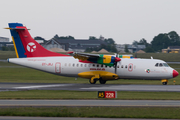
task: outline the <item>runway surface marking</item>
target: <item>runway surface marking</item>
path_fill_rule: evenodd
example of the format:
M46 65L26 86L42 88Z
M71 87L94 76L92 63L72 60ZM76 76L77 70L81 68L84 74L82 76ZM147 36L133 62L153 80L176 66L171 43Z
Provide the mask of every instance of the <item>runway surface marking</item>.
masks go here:
M49 87L55 87L64 86L68 86L66 85L60 84L62 85L46 85L36 86L32 86L18 87L13 87L16 89L23 89L36 88Z

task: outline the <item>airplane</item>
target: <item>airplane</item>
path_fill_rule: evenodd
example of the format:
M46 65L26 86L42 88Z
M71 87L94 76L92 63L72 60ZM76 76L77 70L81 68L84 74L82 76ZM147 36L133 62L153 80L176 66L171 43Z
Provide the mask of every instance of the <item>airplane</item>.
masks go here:
M24 66L42 71L58 75L70 77L80 77L84 78L89 79L90 84L94 84L98 81L103 84L110 80L127 79L131 79L154 80L161 80L162 84L165 85L168 83L168 79L174 78L180 74L172 68L164 61L156 59L139 59L141 58L136 59L126 55L103 55L84 53L69 52L68 54L62 54L53 52L46 49L36 42L31 36L27 28L21 23L9 23L9 28L5 28L10 30L17 58L10 58L7 60L8 62Z

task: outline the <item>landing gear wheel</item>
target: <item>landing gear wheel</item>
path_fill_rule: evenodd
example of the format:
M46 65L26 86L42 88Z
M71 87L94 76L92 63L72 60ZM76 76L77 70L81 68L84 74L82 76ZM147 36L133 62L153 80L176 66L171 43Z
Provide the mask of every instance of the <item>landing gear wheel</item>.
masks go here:
M97 79L91 79L89 80L90 84L96 84Z
M167 85L167 82L164 82L161 84L166 85Z
M99 80L100 84L105 84L106 82L106 80Z

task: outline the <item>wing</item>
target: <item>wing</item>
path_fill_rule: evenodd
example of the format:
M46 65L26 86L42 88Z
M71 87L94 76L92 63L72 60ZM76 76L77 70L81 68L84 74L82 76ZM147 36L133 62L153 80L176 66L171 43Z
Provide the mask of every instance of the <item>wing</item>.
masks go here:
M76 59L82 60L83 61L87 60L91 62L98 63L95 61L97 61L100 56L101 55L95 54L81 53L74 53L73 57Z
M82 62L89 62L93 63L102 64L109 66L114 66L114 64L121 60L120 58L109 55L107 55L99 54L101 55L97 54L82 53L73 53L73 57L76 59L79 59L81 63Z

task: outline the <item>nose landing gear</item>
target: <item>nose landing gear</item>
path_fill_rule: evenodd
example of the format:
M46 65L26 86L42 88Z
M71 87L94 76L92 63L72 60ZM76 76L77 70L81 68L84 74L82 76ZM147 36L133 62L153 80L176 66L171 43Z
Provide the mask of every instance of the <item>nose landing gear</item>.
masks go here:
M167 79L165 79L161 80L161 81L163 85L167 85L168 81Z

